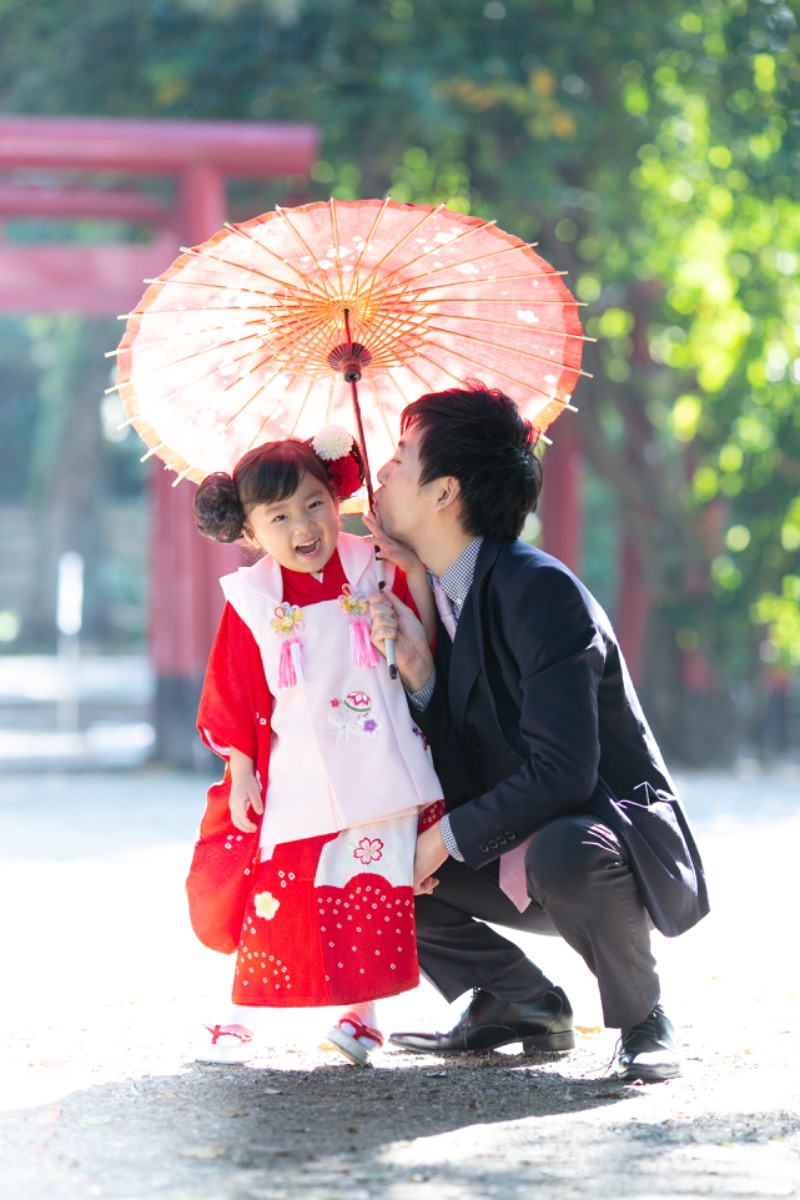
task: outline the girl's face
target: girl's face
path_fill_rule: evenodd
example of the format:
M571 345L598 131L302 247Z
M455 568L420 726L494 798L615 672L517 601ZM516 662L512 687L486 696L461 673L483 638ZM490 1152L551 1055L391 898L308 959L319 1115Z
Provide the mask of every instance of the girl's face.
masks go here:
M325 485L311 474L307 473L302 476L295 492L284 500L256 505L249 510L245 526L245 539L273 557L281 567L304 573L320 572L331 557L338 538L338 506Z

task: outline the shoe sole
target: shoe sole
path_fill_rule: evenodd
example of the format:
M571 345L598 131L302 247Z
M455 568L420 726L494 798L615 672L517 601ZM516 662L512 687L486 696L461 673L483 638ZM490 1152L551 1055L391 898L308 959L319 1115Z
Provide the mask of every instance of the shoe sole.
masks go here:
M394 1047L402 1051L419 1054L457 1055L462 1054L481 1054L521 1042L523 1054L528 1055L544 1052L566 1052L574 1049L575 1045L574 1031L569 1031L523 1038L515 1037L497 1040L488 1045L478 1048L444 1048L433 1045L416 1047L395 1041L390 1035L388 1041Z
M522 1046L523 1054L528 1055L543 1052L564 1052L573 1050L575 1046L575 1039L573 1030L569 1030L558 1033L536 1036L522 1040Z
M369 1052L356 1040L335 1027L326 1034L327 1040L345 1057L354 1065L364 1068L369 1067Z
M677 1065L674 1069L668 1068L634 1069L616 1070L616 1078L621 1082L632 1082L653 1083L664 1082L680 1076L681 1068Z
M210 1050L207 1054L201 1053L196 1054L193 1060L197 1063L205 1065L222 1066L232 1066L243 1065L248 1062L253 1056L253 1052L249 1051L237 1053L234 1051L227 1051L215 1056Z

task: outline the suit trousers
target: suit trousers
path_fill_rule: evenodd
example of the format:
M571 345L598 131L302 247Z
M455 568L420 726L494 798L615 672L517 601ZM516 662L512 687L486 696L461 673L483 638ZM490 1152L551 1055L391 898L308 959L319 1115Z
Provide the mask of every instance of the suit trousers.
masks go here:
M532 933L561 936L579 953L598 980L605 1025L626 1030L646 1017L659 999L660 987L650 946L652 924L627 861L626 852L614 832L589 814L572 814L555 820L534 835L526 855L526 877L531 903L522 914L499 888L498 861L477 869L449 858L436 873L440 883L431 895L417 897L416 910L418 951L422 973L450 1002L470 988L482 988L502 998L519 1001L518 985L527 965L531 997L549 986L549 981L518 947L484 922Z

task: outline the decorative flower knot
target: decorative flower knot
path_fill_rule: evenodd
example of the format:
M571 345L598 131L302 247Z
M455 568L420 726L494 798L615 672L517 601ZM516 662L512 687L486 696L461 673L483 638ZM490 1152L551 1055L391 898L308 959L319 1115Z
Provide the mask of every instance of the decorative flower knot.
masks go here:
M271 625L277 634L289 635L302 629L303 612L298 606L286 604L277 606L275 610L275 619L272 620Z
M350 616L363 616L367 611L368 605L365 597L360 593L354 593L349 584L343 584L342 593L338 598L338 602L343 612Z

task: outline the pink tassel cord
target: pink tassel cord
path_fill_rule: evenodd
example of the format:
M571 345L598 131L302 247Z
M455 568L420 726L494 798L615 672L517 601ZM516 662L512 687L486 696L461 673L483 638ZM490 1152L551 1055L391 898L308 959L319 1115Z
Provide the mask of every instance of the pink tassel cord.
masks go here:
M294 636L295 631L300 632L303 628L303 611L297 606L287 604L278 606L275 610L275 617L270 624L282 641L279 661L278 684L280 688L292 688L305 685L307 681L302 646L298 638Z
M370 639L370 626L367 621L356 617L350 621L350 642L352 661L357 668L374 668L380 662L380 658Z
M289 689L299 686L303 686L307 683L302 645L297 638L287 638L282 642L279 663L278 683L279 687Z

